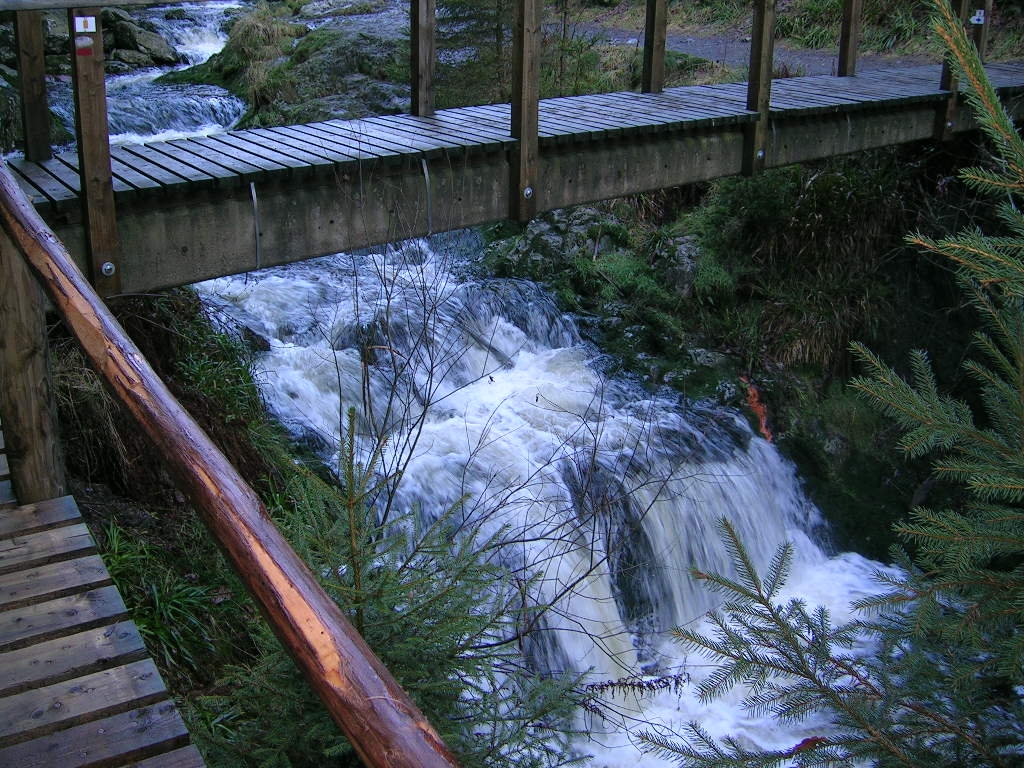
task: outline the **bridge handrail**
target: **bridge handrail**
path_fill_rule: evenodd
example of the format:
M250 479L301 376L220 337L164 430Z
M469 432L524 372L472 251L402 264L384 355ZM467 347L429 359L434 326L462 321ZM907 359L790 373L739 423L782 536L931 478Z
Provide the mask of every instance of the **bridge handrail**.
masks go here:
M375 768L451 768L458 764L435 730L363 640L282 535L252 489L166 387L74 263L65 246L39 216L4 163L0 159L0 224L101 376L147 434L181 488L193 503L286 649L290 653L366 765Z

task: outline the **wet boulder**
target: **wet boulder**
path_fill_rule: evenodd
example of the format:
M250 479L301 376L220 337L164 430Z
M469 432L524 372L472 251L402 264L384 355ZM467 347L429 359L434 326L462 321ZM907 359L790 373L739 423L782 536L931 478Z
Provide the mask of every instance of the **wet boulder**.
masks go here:
M155 32L144 27L123 10L107 8L102 11L102 21L104 29L104 45L108 52L108 59L125 63L134 68L161 66L170 66L181 62L182 58L164 38Z

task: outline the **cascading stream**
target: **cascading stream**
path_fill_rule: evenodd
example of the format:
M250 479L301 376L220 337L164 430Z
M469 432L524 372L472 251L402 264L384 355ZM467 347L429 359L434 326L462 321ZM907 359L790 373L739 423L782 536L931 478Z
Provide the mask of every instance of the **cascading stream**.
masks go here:
M151 68L106 78L109 129L112 143L121 143L166 140L207 134L221 131L237 122L245 110L245 103L217 85L163 84L155 82L169 68ZM202 62L222 49L227 37L223 28L224 14L245 4L236 0L214 0L210 2L177 4L170 6L150 6L134 9L134 15L153 26L187 62L184 66L191 66ZM51 107L70 132L74 133L74 112L70 82L59 80L48 84Z
M537 602L554 604L538 634L525 645L530 661L550 672L587 672L594 682L644 675L700 675L700 665L682 658L667 634L671 627L698 621L715 599L689 578L689 566L728 571L730 563L715 524L729 517L762 567L785 539L798 546L792 592L828 605L838 619L848 614L850 601L870 591L875 564L852 554L829 559L812 540L819 516L801 492L793 468L734 412L662 392L653 395L630 381L604 375L600 351L581 340L574 324L539 286L525 281L475 279L464 272L466 252L479 245L468 236L410 242L362 254L344 254L205 283L198 287L209 306L270 345L261 358L265 394L274 413L300 440L318 447L328 462L337 462L340 416L349 407L357 408L359 439L366 454L387 434L383 475L403 470L392 490L395 509L434 517L465 496L465 514L504 540L500 562L519 573L539 573ZM640 701L609 699L615 721L585 723L596 740L581 745L599 766L635 766L639 757L630 742L634 725L670 730L696 718L713 734L736 733L754 743L787 747L811 733L804 728L781 732L771 718L748 716L729 700L701 707L685 684L679 693L663 692ZM658 758L643 756L641 765L662 766Z

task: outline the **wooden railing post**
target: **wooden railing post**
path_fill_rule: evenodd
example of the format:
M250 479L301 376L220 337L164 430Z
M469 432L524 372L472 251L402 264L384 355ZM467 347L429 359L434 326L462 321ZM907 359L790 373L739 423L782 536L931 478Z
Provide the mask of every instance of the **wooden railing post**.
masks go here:
M20 96L25 158L32 161L42 161L51 158L50 133L50 117L45 80L45 65L43 27L43 15L41 11L16 11L15 16L15 44L17 52Z
M436 51L436 0L410 0L411 34L411 81L412 90L411 113L418 116L432 116L435 110L435 86L434 82Z
M742 172L747 175L764 170L768 149L770 107L774 46L774 37L777 0L755 0L754 7L747 101L747 109L758 113L758 120L746 128L744 155Z
M993 0L975 0L973 12L970 17L970 22L972 26L972 37L979 54L980 59L984 62L987 56L987 52L993 7Z
M958 78L947 58L943 64L939 88L950 93L939 107L936 117L935 130L935 138L943 142L952 138L955 126L955 120L959 104L959 98L958 94L959 82ZM950 0L955 14L960 18L962 23L967 23L971 0Z
M17 249L6 234L0 229L0 409L12 483L19 503L27 504L65 495L66 489L49 365L43 294Z
M511 136L518 140L512 152L510 203L510 218L526 222L535 215L537 208L538 169L539 161L539 71L540 49L540 0L516 0L515 27L514 31L513 92L511 108Z
M87 8L73 8L68 11L69 30L72 38L72 70L81 189L91 270L91 281L101 295L108 296L120 292L120 246L117 226L110 156L106 101L103 42L99 7Z
M647 0L647 10L644 43L642 80L641 89L643 93L660 93L664 90L666 41L667 33L667 0Z
M164 466L193 504L282 643L368 768L456 768L458 763L429 722L354 628L277 528L257 494L174 397L78 269L69 253L41 218L0 159L0 227L21 254L3 245L3 264L25 258L35 278L44 286L54 308L79 343L92 366L150 439ZM5 320L3 338L13 335ZM3 427L7 438L8 414L5 410Z
M863 5L863 0L844 0L839 52L837 75L842 77L855 75L859 44L860 27Z

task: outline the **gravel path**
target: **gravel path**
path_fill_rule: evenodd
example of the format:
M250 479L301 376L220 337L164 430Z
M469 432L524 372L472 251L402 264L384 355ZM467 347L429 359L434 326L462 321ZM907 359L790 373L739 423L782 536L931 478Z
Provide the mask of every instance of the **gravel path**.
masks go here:
M699 57L731 66L745 66L749 64L750 46L749 38L737 37L697 37L679 34L670 34L667 38L667 46L669 50ZM838 60L838 51L795 49L776 43L775 50L775 65L777 69L784 67L796 75L835 74ZM643 32L600 25L579 25L576 30L617 45L642 45ZM930 59L919 56L891 57L872 54L862 54L858 59L858 71L868 71L910 65L930 63Z

